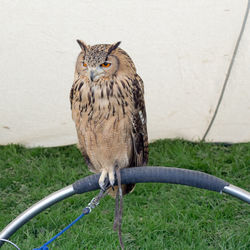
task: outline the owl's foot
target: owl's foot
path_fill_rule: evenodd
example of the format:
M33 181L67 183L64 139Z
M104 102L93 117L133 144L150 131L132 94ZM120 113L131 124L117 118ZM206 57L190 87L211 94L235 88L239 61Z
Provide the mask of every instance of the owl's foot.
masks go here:
M102 170L101 175L99 179L99 185L100 187L104 192L107 188L109 183L108 182L108 177L107 179L108 175L108 172L106 170Z
M112 170L108 171L107 170L103 170L101 173L101 175L99 179L99 185L101 189L105 191L106 190L111 186L113 188L115 181L115 173L113 168Z

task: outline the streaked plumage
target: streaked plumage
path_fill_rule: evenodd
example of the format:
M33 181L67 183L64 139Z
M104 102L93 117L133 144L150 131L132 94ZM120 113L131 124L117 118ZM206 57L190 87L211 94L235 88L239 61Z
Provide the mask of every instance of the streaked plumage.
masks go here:
M119 240L122 248L124 248L121 235L122 203L122 195L128 193L133 189L134 185L121 185L120 173L120 169L129 167L146 165L148 160L148 142L146 122L146 113L144 101L144 89L142 80L137 73L133 62L126 52L118 47L120 42L113 44L104 44L88 46L84 42L77 40L82 50L77 58L74 82L70 94L70 99L73 119L75 123L79 142L78 146L87 163L89 170L95 173L101 173L99 184L102 189L107 189L105 180L108 176L112 188L115 182L116 177L118 181L118 186L108 190L109 194L116 198L116 203L114 229L118 229Z
M75 123L79 142L79 148L86 161L90 171L97 173L102 173L99 182L100 186L104 186L104 180L108 176L112 185L115 179L115 168L122 168L146 165L148 160L148 142L146 122L146 113L144 101L144 91L143 82L137 73L134 64L131 59L125 51L118 47L120 43L112 44L104 44L88 46L84 42L77 40L82 50L79 55L76 64L74 83L70 93L70 97L72 112L72 116ZM123 195L129 192L133 189L133 185L123 185ZM106 62L112 63L109 67L99 66ZM114 192L110 189L110 194L114 197Z

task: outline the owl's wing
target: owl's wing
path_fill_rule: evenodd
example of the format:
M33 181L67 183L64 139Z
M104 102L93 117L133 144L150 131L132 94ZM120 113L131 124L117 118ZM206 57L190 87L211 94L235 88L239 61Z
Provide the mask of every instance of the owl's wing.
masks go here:
M75 97L78 85L78 80L75 80L73 84L70 91L70 96L69 96L71 107L72 112L76 112L77 111L73 109L75 108L72 109L73 105L74 100L75 102Z
M84 147L84 143L82 142L83 138L82 139L80 128L79 130L80 116L80 112L81 114L80 108L81 96L79 91L83 84L83 82L78 79L73 83L70 93L70 101L72 113L72 117L75 123L78 137L78 145L77 145L83 156L87 165L90 170L94 168L93 167L88 156Z
M142 79L136 74L132 84L133 88L133 98L134 104L133 119L132 124L133 122L132 138L134 150L134 153L132 162L133 166L139 166L146 165L148 161L148 138L146 121L146 111L144 99L144 87Z

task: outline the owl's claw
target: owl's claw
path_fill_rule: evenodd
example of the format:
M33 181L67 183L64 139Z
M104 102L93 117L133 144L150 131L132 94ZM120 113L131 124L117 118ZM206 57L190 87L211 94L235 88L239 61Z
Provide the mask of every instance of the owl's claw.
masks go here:
M109 182L112 188L113 190L114 188L113 187L115 183L116 178L115 180L115 173L113 168L111 171L110 170L108 174L109 178Z
M99 185L101 189L101 190L105 192L110 186L107 177L104 182L105 183L100 184L99 182Z
M107 179L108 175L108 172L105 170L103 170L99 179L99 184L100 188L104 191L106 191L106 190L108 186L108 177Z
M113 169L112 170L108 172L109 171L103 170L99 179L99 185L102 190L105 191L111 186L114 191L115 178L115 173Z

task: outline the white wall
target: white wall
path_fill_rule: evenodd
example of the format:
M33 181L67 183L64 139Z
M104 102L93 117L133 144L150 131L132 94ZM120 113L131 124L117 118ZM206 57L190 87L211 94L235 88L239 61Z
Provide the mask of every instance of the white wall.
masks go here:
M181 137L190 140L198 140L202 138L214 113L223 84L225 76L240 29L248 0L209 0L195 0L191 1L179 0L138 1L126 0L119 1L113 0L100 1L38 0L0 0L0 32L1 36L0 49L0 144L19 143L29 146L55 146L76 143L76 135L69 104L69 92L72 84L75 60L80 50L75 39L81 39L90 44L122 42L121 47L126 50L133 59L138 71L145 83L145 94L148 117L148 130L150 139ZM250 20L248 20L233 70L229 81L216 119L207 137L208 141L235 142L250 141Z

